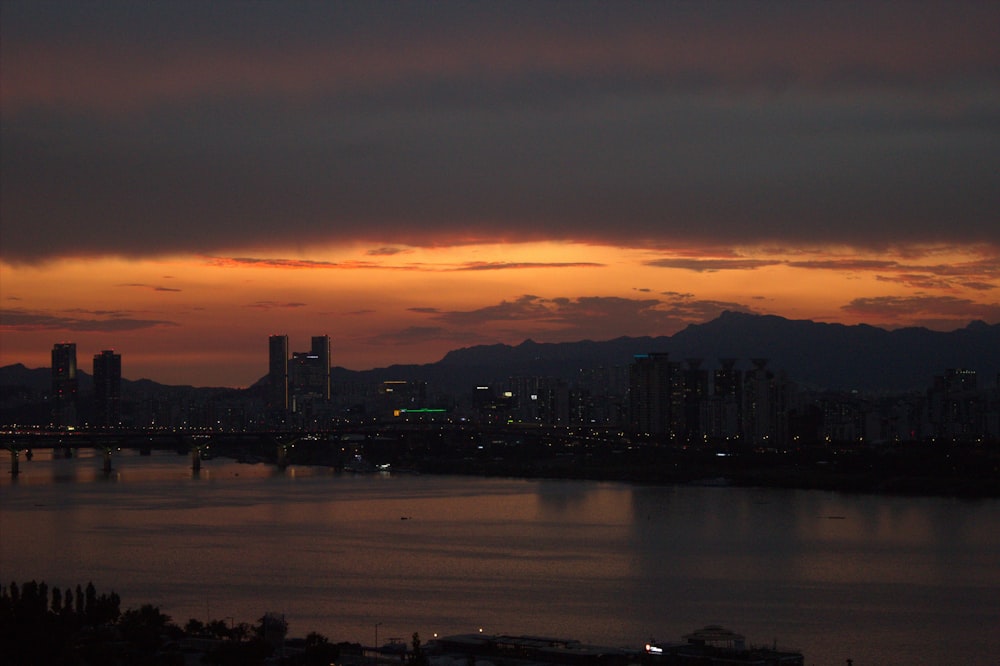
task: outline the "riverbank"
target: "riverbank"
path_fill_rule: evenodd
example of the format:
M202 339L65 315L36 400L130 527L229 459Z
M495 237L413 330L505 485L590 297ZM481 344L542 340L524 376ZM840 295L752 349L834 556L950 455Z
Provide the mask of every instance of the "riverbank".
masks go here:
M788 452L762 451L723 454L699 449L666 447L645 447L579 455L531 458L517 457L429 458L409 463L426 473L613 481L647 484L686 484L808 489L858 493L974 498L1000 498L1000 451L968 447L909 446L892 448L843 450L811 449Z

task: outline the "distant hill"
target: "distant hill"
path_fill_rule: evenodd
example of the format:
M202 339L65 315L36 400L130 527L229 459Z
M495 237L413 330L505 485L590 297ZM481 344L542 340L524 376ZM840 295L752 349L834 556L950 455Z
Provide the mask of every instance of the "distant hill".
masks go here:
M1000 324L989 325L980 321L972 322L965 328L949 332L938 332L923 328L905 328L890 331L867 325L849 326L726 311L713 321L689 327L669 338L666 349L678 357L703 356L707 359L722 357L748 358L765 357L769 359L769 367L785 369L791 378L803 384L822 388L902 391L926 388L935 374L940 374L947 368L966 368L978 371L981 384L993 384L1000 370Z
M865 325L842 325L726 311L713 321L689 326L672 336L623 338L599 342L538 343L529 339L515 346L501 344L477 346L450 351L438 362L420 365L397 365L359 372L336 367L331 370L334 384L375 383L390 379L424 380L435 390L452 393L463 392L478 383L496 383L515 375L547 376L575 380L582 369L623 367L629 364L635 354L666 351L673 359L702 358L705 369L714 369L722 357L738 358L738 367L747 368L751 358L768 358L768 368L785 371L789 378L806 387L871 391L905 391L927 389L934 375L957 366L978 371L982 386L994 385L1000 372L1000 325L978 321L948 333L919 328L887 330ZM0 368L0 387L25 386L37 391L49 390L50 376L48 368L32 370L18 364ZM162 386L147 379L123 385L151 392ZM91 390L92 377L80 371L80 391Z
M768 358L768 368L785 371L789 378L808 388L874 391L905 391L927 389L934 375L956 366L978 371L981 385L993 385L1000 371L1000 324L989 325L979 320L952 332L940 332L922 328L906 328L891 331L867 325L841 325L727 311L708 323L691 325L672 336L624 338L601 342L540 343L529 340L515 346L498 344L456 349L434 364L394 366L356 373L338 367L334 375L344 381L363 378L373 381L389 379L422 379L446 390L461 390L477 382L492 383L517 375L556 376L571 380L579 376L579 369L628 365L636 353L666 352L679 362L689 358L703 358L702 368L716 369L719 358L737 358L739 367L748 368L752 358Z
M30 369L20 363L11 365L0 367L0 388L5 393L10 393L12 389L24 389L37 394L44 394L51 390L51 369L47 367ZM228 391L239 391L240 389L164 385L149 379L130 380L122 379L122 390L124 395L140 393L149 394L187 392L195 392L199 394L215 394ZM78 392L85 394L93 391L93 376L77 368Z

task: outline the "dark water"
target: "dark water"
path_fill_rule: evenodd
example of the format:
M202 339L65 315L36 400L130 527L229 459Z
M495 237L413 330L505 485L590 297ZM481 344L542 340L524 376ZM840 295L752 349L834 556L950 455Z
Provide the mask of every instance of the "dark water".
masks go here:
M957 664L998 664L1000 651L1000 501L855 496L821 492L703 487L637 487L604 483L421 476L339 476L324 468L275 469L210 459L195 477L186 457L162 453L149 457L117 452L114 472L105 477L91 451L81 451L78 459L54 460L40 451L13 482L5 460L0 488L0 581L38 579L62 587L92 580L99 591L118 591L125 607L153 602L180 624L193 617L253 622L266 611L284 613L294 636L317 630L333 639L374 643L377 623L380 640L476 631L553 635L613 646L638 646L649 639L670 640L712 622L745 634L749 641L802 649L808 664Z

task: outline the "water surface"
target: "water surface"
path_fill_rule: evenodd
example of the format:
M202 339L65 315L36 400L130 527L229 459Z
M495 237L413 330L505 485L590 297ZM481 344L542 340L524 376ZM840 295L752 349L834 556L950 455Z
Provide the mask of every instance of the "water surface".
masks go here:
M377 623L380 640L476 631L553 635L613 646L637 646L649 639L674 640L704 624L717 623L746 635L749 641L802 649L809 665L945 663L996 664L1000 642L1000 502L851 495L812 491L702 487L649 487L607 483L426 476L339 475L326 468L295 467L284 470L214 458L193 474L188 457L158 451L148 458L126 451L115 453L113 473L103 474L99 457L83 449L75 459L55 459L40 450L15 481L6 473L0 484L0 581L39 579L60 587L93 581L99 591L118 591L126 607L152 602L182 625L189 617L253 622L267 611L284 613L294 636L317 630L333 639L374 643Z

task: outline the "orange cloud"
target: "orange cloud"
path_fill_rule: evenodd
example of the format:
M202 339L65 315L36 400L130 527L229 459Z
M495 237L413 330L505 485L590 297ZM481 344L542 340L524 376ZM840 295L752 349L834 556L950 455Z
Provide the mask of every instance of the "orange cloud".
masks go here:
M22 309L5 309L0 312L0 331L20 331L24 332L39 331L92 332L113 332L132 331L160 327L175 327L179 324L175 321L134 318L124 311L114 311L78 312L74 314L91 314L91 317L68 316L63 314Z

